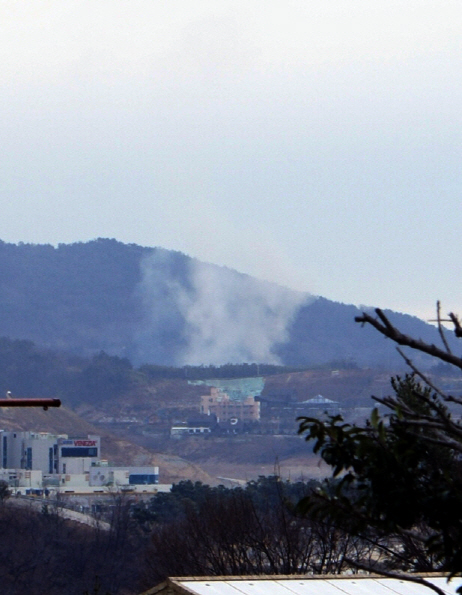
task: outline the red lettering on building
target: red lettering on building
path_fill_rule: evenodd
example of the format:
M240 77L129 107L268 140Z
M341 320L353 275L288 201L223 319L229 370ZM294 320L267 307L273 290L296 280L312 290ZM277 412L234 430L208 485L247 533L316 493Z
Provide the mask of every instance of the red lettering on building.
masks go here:
M97 441L95 440L74 440L74 446L85 447L93 447L97 445Z

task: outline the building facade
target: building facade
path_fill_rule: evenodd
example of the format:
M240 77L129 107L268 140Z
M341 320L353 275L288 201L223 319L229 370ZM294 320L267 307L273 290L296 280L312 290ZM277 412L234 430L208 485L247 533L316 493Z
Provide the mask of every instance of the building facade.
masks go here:
M207 415L215 415L218 423L231 421L254 422L260 420L260 402L255 400L255 397L251 396L239 400L231 399L228 394L217 388L212 387L209 395L205 395L201 396L201 404L200 413Z
M100 437L91 435L84 438L70 438L66 435L55 435L43 432L33 432L5 431L1 430L0 435L0 460L2 469L13 469L38 470L45 474L83 474L89 471L92 465L100 460Z
M150 485L159 484L159 468L154 466L148 467L112 467L105 465L96 465L90 469L89 478L89 486L111 486L118 487Z
M159 468L154 466L146 467L110 467L107 462L101 459L101 438L93 434L86 437L70 437L66 435L56 435L43 432L25 432L0 430L0 480L6 481L12 488L26 488L25 492L44 489L66 492L89 492L108 487L113 487L138 491L143 490L147 486L157 486L159 482Z

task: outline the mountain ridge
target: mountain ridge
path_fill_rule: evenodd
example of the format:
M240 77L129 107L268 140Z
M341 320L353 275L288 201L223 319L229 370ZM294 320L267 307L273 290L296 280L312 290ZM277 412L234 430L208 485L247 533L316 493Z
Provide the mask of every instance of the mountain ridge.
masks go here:
M228 268L202 262L179 252L122 243L114 239L99 238L91 241L54 246L43 244L11 244L0 241L0 336L30 340L41 346L89 356L102 351L128 359L136 364L147 363L170 365L253 362L289 365L318 365L333 361L354 363L360 366L394 366L400 360L388 342L382 340L373 329L360 327L353 319L361 312L358 307L287 289L269 281L262 281ZM387 311L390 317L403 331L431 342L438 341L436 329L415 317Z

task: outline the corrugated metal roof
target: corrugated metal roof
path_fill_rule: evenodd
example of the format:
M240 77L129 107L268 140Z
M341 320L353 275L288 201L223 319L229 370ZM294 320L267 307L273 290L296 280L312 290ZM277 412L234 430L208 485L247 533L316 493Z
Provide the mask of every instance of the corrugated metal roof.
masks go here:
M423 585L404 580L397 579L366 576L336 577L328 577L233 577L181 578L168 579L169 586L175 592L179 593L199 595L429 595L433 592ZM444 576L428 576L424 578L439 588L449 595L456 595L456 590L460 585L460 580L456 579L448 583ZM157 593L161 595L163 591L162 585L146 593Z

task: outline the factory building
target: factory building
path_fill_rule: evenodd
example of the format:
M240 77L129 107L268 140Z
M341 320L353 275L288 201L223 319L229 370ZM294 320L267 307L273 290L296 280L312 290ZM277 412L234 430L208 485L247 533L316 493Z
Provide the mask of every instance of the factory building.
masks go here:
M159 484L159 467L112 467L104 465L98 465L90 468L89 479L90 486L135 486Z
M41 471L35 471L16 469L0 469L0 481L7 483L11 488L25 488L24 493L28 490L39 490L43 489L43 476Z
M100 460L100 437L91 435L84 438L70 438L66 435L55 435L43 432L33 432L5 431L1 430L0 435L0 459L2 468L7 469L39 470L46 474L83 474L89 471L92 465Z
M56 466L58 474L79 474L88 473L91 467L100 461L100 436L89 435L87 438L75 438L71 439L60 437L57 441L57 447Z
M147 486L159 486L159 467L110 467L106 460L101 460L101 438L93 434L86 437L70 437L66 435L56 435L43 432L26 432L0 430L0 480L5 481L13 488L26 488L26 490L37 490L41 488L66 492L94 492L103 487L118 487L135 491L146 491Z

